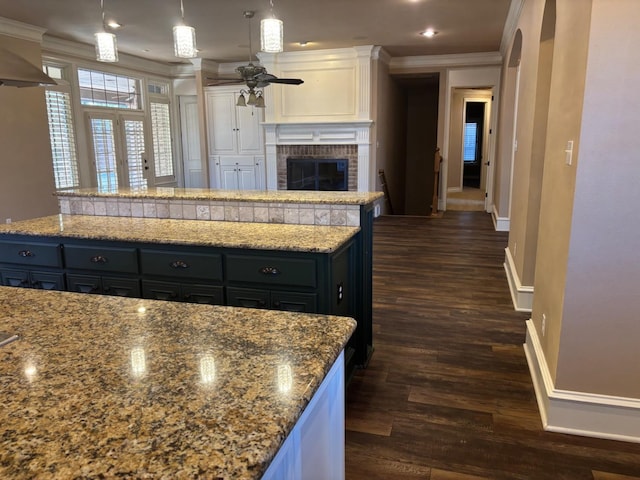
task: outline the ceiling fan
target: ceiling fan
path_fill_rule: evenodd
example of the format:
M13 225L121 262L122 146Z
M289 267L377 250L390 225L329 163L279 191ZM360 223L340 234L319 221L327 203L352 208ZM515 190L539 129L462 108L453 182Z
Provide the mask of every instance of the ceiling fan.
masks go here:
M237 67L236 71L241 77L219 77L207 78L208 81L207 86L215 86L233 84L240 84L244 83L247 87L248 91L242 91L238 101L238 106L253 105L259 107L264 107L264 101L261 91L255 91L273 83L276 84L299 85L304 83L302 79L292 78L279 78L267 72L266 68L260 65L257 65L252 62L251 29L250 20L254 15L254 11L245 11L243 14L245 18L249 20L249 64ZM244 93L247 93L249 97L245 103Z

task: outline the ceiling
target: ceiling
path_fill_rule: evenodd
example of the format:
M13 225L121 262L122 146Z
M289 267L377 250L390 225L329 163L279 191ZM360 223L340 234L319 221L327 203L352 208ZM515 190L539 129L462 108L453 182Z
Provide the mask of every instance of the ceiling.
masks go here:
M393 57L484 52L498 51L511 0L274 0L274 14L284 22L285 51L349 47L360 45L380 45ZM269 0L184 0L185 24L195 27L201 58L222 62L245 61L249 56L249 24L242 14L246 9L257 12L251 23L253 52L259 49L259 20L269 15ZM173 56L172 26L180 21L180 0L104 0L106 21L113 19L124 25L116 32L119 51L137 56L169 63L185 62ZM46 35L93 45L93 34L101 29L100 0L0 0L0 16L44 28ZM428 39L418 34L429 27L439 32L434 38ZM305 48L299 45L300 41L310 42Z

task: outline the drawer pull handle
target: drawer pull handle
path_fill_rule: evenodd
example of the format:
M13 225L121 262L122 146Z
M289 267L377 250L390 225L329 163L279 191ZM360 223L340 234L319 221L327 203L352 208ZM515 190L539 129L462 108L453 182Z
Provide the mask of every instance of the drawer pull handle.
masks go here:
M22 250L18 252L18 255L21 257L34 257L35 255L34 253L29 250Z
M90 261L93 263L100 264L104 264L108 262L108 258L101 255L97 255L92 257L91 256Z
M264 266L259 269L259 273L263 274L264 275L278 275L282 272L276 267L270 266Z
M183 261L179 260L178 260L170 263L170 266L175 269L184 269L189 268L189 264Z

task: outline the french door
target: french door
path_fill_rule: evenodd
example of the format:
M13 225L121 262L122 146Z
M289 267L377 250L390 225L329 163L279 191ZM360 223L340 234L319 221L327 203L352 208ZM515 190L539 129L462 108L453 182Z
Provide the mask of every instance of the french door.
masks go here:
M120 113L86 113L90 144L90 149L92 153L96 184L99 191L114 191L119 187L144 188L150 185L154 177L152 169L153 165L149 162L146 153L146 147L143 115Z

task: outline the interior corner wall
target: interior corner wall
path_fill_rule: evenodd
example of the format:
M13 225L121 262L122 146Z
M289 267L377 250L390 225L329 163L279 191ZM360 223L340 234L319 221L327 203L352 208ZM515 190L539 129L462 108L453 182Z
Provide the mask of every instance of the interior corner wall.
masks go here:
M521 45L521 33L518 29L514 42L505 58L503 69L500 96L501 100L498 123L494 176L494 188L493 203L497 218L510 219L510 200L513 145L516 102L516 97L518 85L518 67ZM512 59L516 65L511 65Z
M56 198L53 194L55 189L44 88L40 87L29 87L23 88L0 86L0 103L2 110L0 117L0 144L2 148L2 154L0 182L0 222L5 222L9 217L13 221L55 214L59 211ZM0 46L23 57L38 67L42 65L40 45L35 42L0 35Z
M637 183L640 176L640 164L637 153L640 149L640 137L637 126L637 107L640 103L640 65L638 59L640 4L637 0L592 0L584 96L578 152L574 151L576 162L576 182L567 269L562 328L556 386L563 389L636 399L636 405L640 405L640 360L638 345L640 334L638 286L640 282L640 254L640 226L636 220L640 194Z
M535 263L535 249L527 248L527 242L537 243L537 234L534 238L527 229L529 217L535 213L529 211L530 207L529 187L531 180L531 162L534 122L540 36L545 2L526 0L523 6L517 27L522 32L522 46L520 68L520 80L517 99L518 107L516 123L515 141L517 145L513 163L510 214L510 229L508 247L519 282L523 287L533 287L534 281L533 275ZM534 251L533 256L527 257L525 253ZM505 134L502 129L497 135L501 137Z
M405 102L405 97L401 89L390 75L388 66L381 61L377 61L375 71L376 84L375 123L375 136L372 140L376 146L376 163L375 174L377 175L380 170L384 170L390 198L390 202L384 202L383 213L389 214L389 203L393 208L394 213L403 213L405 207L404 200L406 167L405 162L405 127L406 123ZM382 190L379 179L376 184L378 190Z
M590 10L584 2L580 5L558 1L551 82L548 94L549 101L546 130L546 146L544 150L544 171L542 181L535 272L534 295L532 311L532 320L538 333L552 380L556 380L559 353L561 333L564 328L563 314L567 265L569 255L576 175L576 171L583 167L576 161L571 166L566 164L565 152L567 140L574 140L574 153L577 157L580 135L589 37ZM545 318L545 331L543 335L542 322L543 314Z

